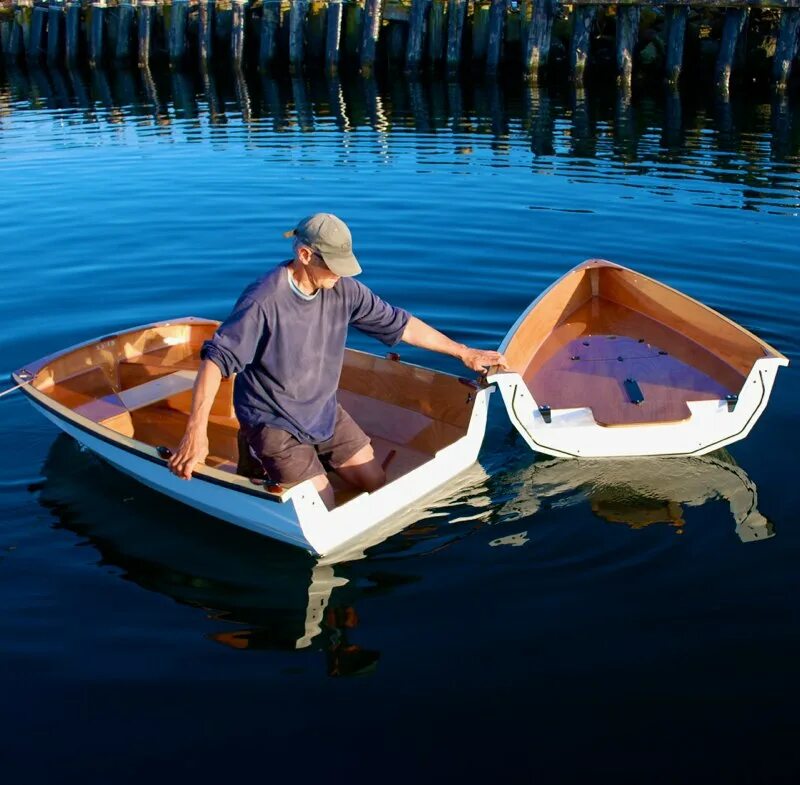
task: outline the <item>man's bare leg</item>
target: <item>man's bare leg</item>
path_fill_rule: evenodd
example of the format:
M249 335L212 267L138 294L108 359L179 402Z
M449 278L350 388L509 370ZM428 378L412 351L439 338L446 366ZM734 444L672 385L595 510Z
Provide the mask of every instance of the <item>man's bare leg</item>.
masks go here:
M375 457L371 443L367 445L336 469L338 475L350 484L364 491L371 492L383 486L386 481L385 471Z

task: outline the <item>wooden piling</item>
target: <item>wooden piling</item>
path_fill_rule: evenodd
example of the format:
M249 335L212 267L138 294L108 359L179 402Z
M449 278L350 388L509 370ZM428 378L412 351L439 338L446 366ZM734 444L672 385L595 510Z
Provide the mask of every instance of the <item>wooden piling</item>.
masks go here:
M232 7L231 38L231 55L233 63L235 67L241 67L243 63L245 43L245 27L247 0L233 0Z
M24 56L27 51L30 28L30 17L31 5L29 0L21 0L14 9L14 20L9 47L10 60L15 61Z
M426 19L430 6L430 0L412 0L410 17L405 69L407 73L413 74L417 73L423 60L426 25Z
M326 69L329 74L335 74L338 69L340 57L340 49L342 22L344 9L343 4L343 0L330 0L327 11L327 18L325 48L325 61Z
M186 27L189 8L188 0L172 0L170 11L170 21L168 35L168 54L171 65L177 65L183 63L186 53Z
M104 56L105 40L105 16L107 8L105 0L96 0L91 4L90 19L90 23L88 28L89 40L89 49L90 65L94 67L102 64Z
M277 49L277 43L280 24L280 0L263 0L260 40L258 61L260 71L265 72L270 70L274 62Z
M432 0L428 20L428 55L431 65L438 66L444 58L446 46L446 4L447 0Z
M364 11L360 52L360 70L363 75L370 75L374 67L376 48L380 30L382 5L382 0L366 0Z
M524 52L524 64L526 77L535 84L546 70L550 50L553 20L555 15L555 0L534 0L531 21L529 25Z
M798 47L798 39L800 28L800 9L796 8L783 9L780 21L779 31L773 65L773 78L777 89L782 90L786 89L791 72L793 61L797 55Z
M198 58L202 69L208 66L213 50L213 31L214 3L207 0L200 0L198 3Z
M460 69L463 32L467 8L467 0L449 0L448 7L448 29L447 52L447 66L448 74L452 76Z
M506 0L492 0L489 21L489 32L486 59L486 70L488 75L495 75L499 67L502 48L507 5Z
M148 68L152 51L153 30L155 13L155 4L154 0L139 0L138 9L138 65L143 68Z
M131 47L132 27L135 15L135 10L130 0L125 0L125 2L121 2L117 8L117 32L115 50L115 61L122 63L129 63L131 56Z
M748 8L728 8L726 11L720 48L715 71L715 79L717 87L724 92L728 90L738 41L743 30L748 16Z
M666 6L665 11L665 19L667 34L665 76L667 83L671 85L677 85L679 80L682 68L686 26L688 17L688 6Z
M65 57L67 66L73 68L76 66L79 53L80 43L81 9L80 0L68 0L65 13Z
M45 42L44 38L46 29L47 17L47 9L42 5L34 5L31 10L30 21L30 26L26 46L26 59L30 62L36 62L40 61L44 54L45 46Z
M637 43L640 18L640 6L618 6L617 11L616 44L616 56L618 79L622 84L629 85L632 80L634 51Z
M465 48L462 52L462 61L471 55L472 62L485 62L488 42L488 30L489 22L490 6L488 3L492 0L473 0L471 8L472 9L471 20L471 53ZM470 21L469 7L468 5L467 16L467 21Z
M597 7L593 5L589 6L576 6L573 13L573 26L570 50L570 77L575 83L579 84L583 82L584 74L590 50L592 27L596 17Z
M306 0L291 0L291 6L289 16L289 60L290 72L294 73L302 71L304 60L304 45L305 25L308 8Z
M64 23L64 9L63 0L50 0L48 8L47 39L47 62L52 65L59 63L62 59L63 55Z

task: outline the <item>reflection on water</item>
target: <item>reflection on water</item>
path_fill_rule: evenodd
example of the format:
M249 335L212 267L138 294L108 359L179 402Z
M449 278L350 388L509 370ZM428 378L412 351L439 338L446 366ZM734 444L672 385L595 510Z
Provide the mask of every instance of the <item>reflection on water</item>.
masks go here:
M465 167L477 156L483 165L503 167L525 155L537 173L560 172L572 175L577 182L600 178L634 188L648 188L669 200L690 192L695 204L794 213L800 206L797 167L800 157L800 118L797 105L784 93L738 101L717 95L712 99L670 90L640 97L621 87L611 93L603 90L539 88L520 84L396 81L386 86L365 78L353 81L288 79L280 81L240 70L213 72L152 71L147 68L135 71L8 70L0 80L0 159L10 156L2 141L29 110L48 111L57 126L92 126L91 143L114 141L121 134L220 145L235 141L254 147L283 148L287 156L313 162L317 149L338 144L341 163L366 150L351 143L356 135L369 130L373 136L367 151L380 162L414 149L418 165L435 166L446 156L460 156ZM707 180L741 185L736 203L729 203L701 184ZM88 143L86 139L63 133L61 143L66 146ZM671 188L669 180L696 181L696 188ZM298 134L304 135L301 148L288 140ZM533 204L530 209L549 209L545 204Z
M32 487L42 504L56 516L59 525L87 539L100 553L100 565L117 565L125 579L203 611L222 627L208 638L235 649L306 649L322 652L329 676L364 673L377 665L381 653L369 648L369 632L359 629L358 601L423 579L406 566L419 564L410 557L434 553L484 529L505 531L520 524L530 527L540 509L587 505L602 522L627 524L633 529L664 522L680 532L685 527L683 508L721 499L729 503L737 534L744 543L773 537L772 526L758 510L757 490L746 474L725 451L697 458L597 461L545 460L491 477L478 465L461 477L458 487L418 513L421 520L370 551L367 558L335 564L315 559L298 550L216 521L151 491L105 465L64 434L58 437L51 447L43 469L44 481ZM525 545L529 540L527 529L488 538L488 547Z

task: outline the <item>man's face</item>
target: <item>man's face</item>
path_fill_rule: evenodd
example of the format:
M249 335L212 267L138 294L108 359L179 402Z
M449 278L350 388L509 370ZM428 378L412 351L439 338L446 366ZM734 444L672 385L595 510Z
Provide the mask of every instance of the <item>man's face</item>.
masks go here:
M329 289L333 288L338 281L340 277L334 273L326 266L324 261L320 254L311 250L311 256L306 269L313 285L319 288Z

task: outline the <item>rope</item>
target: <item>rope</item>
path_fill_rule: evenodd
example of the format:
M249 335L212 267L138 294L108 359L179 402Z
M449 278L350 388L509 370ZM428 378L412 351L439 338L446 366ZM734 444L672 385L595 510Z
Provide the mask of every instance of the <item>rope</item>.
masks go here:
M28 383L29 382L21 382L13 387L6 390L0 393L0 398L13 392L14 392Z

